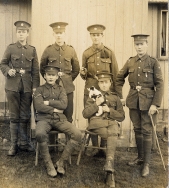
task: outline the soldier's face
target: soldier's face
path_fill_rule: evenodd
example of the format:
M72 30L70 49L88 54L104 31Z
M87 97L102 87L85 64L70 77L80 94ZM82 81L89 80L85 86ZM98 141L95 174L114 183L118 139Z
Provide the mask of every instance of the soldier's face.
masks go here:
M53 36L55 37L55 40L57 44L61 44L64 43L65 39L65 32L55 32L57 33L53 32Z
M90 36L93 43L93 44L97 45L101 44L103 36L103 34L97 33L91 33Z
M17 29L16 32L16 34L18 41L22 41L20 42L26 41L26 40L29 35L29 34L28 30L21 30Z
M134 42L134 45L138 55L141 56L142 56L147 53L148 43L145 41L141 41L139 42Z
M111 84L111 83L110 79L106 79L104 80L100 80L98 83L99 87L101 90L107 92L105 91L109 91Z
M51 85L54 85L56 80L58 79L58 75L55 73L56 74L52 73L45 73L44 78L47 80L45 81Z

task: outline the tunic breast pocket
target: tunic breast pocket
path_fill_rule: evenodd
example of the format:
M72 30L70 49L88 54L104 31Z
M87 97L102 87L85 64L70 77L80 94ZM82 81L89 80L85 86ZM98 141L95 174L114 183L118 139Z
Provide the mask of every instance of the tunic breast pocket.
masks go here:
M71 58L66 58L65 56L64 60L65 64L64 70L71 71L72 69L71 62Z
M95 61L94 57L90 57L87 61L87 66L88 72L94 75L96 72Z
M134 82L134 75L135 69L131 68L130 67L129 72L128 80L131 84L131 82Z
M11 60L13 68L16 68L20 67L20 56L16 55L12 55L11 58Z
M117 105L115 101L111 101L110 104L110 106L109 107L114 109L115 111L116 109L116 107Z
M50 97L50 93L49 92L45 92L44 94L43 92L43 97L44 101L47 100L49 100Z
M48 58L48 65L55 66L59 66L59 61L58 63L57 58L50 58L52 57Z
M31 69L32 65L32 63L33 57L26 57L25 66L27 68Z
M110 68L111 64L111 62L110 58L100 58L101 62L100 64L101 70L102 71L103 70L107 70L105 71L111 72Z
M144 73L143 78L143 82L147 83L152 82L153 82L153 73L154 73L153 69L148 69L144 68L143 71L143 75Z

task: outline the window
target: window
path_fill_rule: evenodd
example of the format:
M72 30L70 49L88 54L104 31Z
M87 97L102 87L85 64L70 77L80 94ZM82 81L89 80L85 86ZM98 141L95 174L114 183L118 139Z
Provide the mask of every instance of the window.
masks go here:
M160 21L160 41L159 58L168 58L168 11L166 10L161 10Z

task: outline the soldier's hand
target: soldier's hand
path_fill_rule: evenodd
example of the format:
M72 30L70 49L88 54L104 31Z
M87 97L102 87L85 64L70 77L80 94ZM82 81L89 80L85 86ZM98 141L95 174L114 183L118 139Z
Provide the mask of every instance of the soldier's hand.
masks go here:
M120 99L123 106L125 106L125 99Z
M102 97L97 97L96 100L96 104L97 106L101 105L104 101L104 97L100 96Z
M155 105L151 105L148 112L149 116L151 114L152 115L156 113L157 111L158 113L158 110L156 106Z
M37 88L33 88L32 90L33 94L35 93L36 89Z
M61 110L54 108L54 112L59 113L63 113L63 110Z
M49 101L44 101L45 106L46 105L49 105Z
M16 71L15 69L10 69L8 72L9 76L14 77L15 77Z
M102 105L103 112L110 112L110 109L107 105L106 103L103 107Z
M85 76L87 72L87 69L83 67L82 68L80 71L80 74Z

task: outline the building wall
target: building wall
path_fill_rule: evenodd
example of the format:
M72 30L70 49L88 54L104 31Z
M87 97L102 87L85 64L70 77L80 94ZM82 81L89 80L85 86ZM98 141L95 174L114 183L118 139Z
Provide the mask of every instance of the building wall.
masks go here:
M157 11L157 6L148 6L148 0L69 0L33 0L31 5L31 0L17 1L19 0L0 0L0 22L1 32L3 37L0 37L1 46L0 47L0 56L2 56L7 45L15 41L15 28L12 23L20 19L31 22L32 28L30 35L29 42L36 47L39 59L40 60L42 53L47 46L55 42L52 34L52 30L49 26L49 24L59 21L64 21L69 23L66 30L66 43L71 45L75 48L81 67L82 61L82 52L92 44L90 38L89 34L86 28L90 25L96 23L105 25L106 29L104 35L103 43L114 51L116 56L119 67L121 69L129 57L136 55L133 44L133 40L130 36L136 33L145 33L150 32L149 47L149 54L156 57L157 45L157 20L158 16ZM83 103L83 96L84 82L79 76L74 82L76 89L74 93L74 122L79 129L84 129L87 125L87 121L82 117ZM128 112L128 108L124 107L126 117L122 125L121 132L128 136L124 144L132 146L133 144L133 138L132 125L129 118ZM167 67L167 61L160 62L165 80L165 86L167 83L167 75L165 71ZM129 89L128 83L126 82L123 89L124 97L126 97ZM162 104L162 108L167 108L165 101L167 97L167 89L165 89L165 96ZM1 88L4 88L4 77L0 74L1 83ZM5 100L5 94L1 91L0 103ZM41 76L41 84L45 83Z
M150 34L149 41L149 54L158 59L160 64L163 75L164 83L164 92L163 99L161 105L161 109L168 109L168 90L167 92L168 84L168 58L164 59L159 59L159 54L158 50L160 49L157 47L161 45L159 45L160 31L160 12L161 8L164 9L166 9L166 2L165 4L161 4L157 3L159 4L149 4L148 9L148 33Z
M133 42L130 36L134 33L144 32L145 28L147 24L148 6L147 0L139 1L141 0L112 0L91 0L93 1L85 0L61 0L63 1L55 0L37 0L32 2L32 24L33 30L38 32L32 32L32 44L36 46L39 58L40 58L45 48L50 44L54 43L54 39L52 35L52 30L48 24L59 21L64 21L70 23L67 27L67 37L66 42L74 47L76 51L81 65L82 63L82 55L83 51L91 45L91 42L89 34L86 28L92 24L98 23L102 24L106 26L106 30L104 34L104 38L103 43L114 51L116 56L119 67L120 70L124 64L129 57L136 54L133 48ZM74 118L75 122L80 128L84 128L86 125L86 120L83 118L81 113L83 109L83 97L84 81L78 76L74 83L76 87L74 99L75 108L74 113ZM126 119L123 124L126 129L130 124L128 114L128 110L125 106L126 115ZM125 98L129 89L127 83L124 88L124 94ZM41 79L41 83L44 83L43 79Z
M8 45L16 41L16 28L13 23L18 20L24 20L30 22L31 22L31 0L17 1L19 0L0 0L0 45L0 59L1 59L5 50ZM5 78L0 72L0 86L1 90L0 95L0 108L2 109L4 105L4 101L6 101L5 93L4 89L5 83ZM30 42L31 41L31 37L30 37L28 42ZM4 108L3 111L5 111Z

